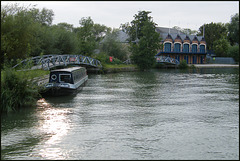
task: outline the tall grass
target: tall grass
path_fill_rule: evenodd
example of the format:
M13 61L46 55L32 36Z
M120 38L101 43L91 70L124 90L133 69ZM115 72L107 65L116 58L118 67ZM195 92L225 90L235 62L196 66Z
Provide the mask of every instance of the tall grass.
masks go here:
M38 87L32 83L31 79L29 79L29 74L26 73L28 72L19 72L9 67L1 71L1 113L6 112L16 111L21 108L31 106L35 104L36 100L39 96L38 91Z

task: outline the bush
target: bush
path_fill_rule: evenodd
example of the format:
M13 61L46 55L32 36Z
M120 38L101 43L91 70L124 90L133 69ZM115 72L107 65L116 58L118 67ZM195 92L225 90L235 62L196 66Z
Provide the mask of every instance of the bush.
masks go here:
M230 46L228 51L228 55L229 57L233 57L233 59L237 62L239 62L239 45L233 45L235 46Z
M181 69L187 69L188 68L188 64L187 64L186 60L182 60L181 62L180 60L180 63L178 67Z
M193 63L190 67L192 69L196 69L196 67Z
M123 64L123 62L117 58L113 57L113 59L111 63L109 57L106 53L102 52L101 53L94 56L93 57L101 62L101 64Z
M109 60L109 57L106 53L102 52L101 53L93 55L92 57L100 61L102 65L103 64L108 62L107 61Z
M1 113L3 112L7 112L16 111L21 108L24 107L34 105L37 97L39 96L37 86L33 85L31 81L26 74L22 73L21 74L11 68L5 68L1 73L1 102Z

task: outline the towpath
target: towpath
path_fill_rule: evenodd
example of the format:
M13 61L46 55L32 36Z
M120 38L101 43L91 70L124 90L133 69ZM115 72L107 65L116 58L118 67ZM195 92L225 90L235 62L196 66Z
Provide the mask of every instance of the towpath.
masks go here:
M193 65L197 68L239 68L239 64L195 64ZM189 66L191 66L190 64Z

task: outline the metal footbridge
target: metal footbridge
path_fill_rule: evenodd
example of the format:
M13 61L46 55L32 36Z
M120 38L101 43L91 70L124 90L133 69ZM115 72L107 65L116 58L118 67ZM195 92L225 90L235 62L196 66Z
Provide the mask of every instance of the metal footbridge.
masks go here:
M14 68L16 68L18 66L23 66L23 67L30 63L32 65L31 68L32 69L40 69L49 70L55 67L60 66L66 66L71 64L74 65L85 65L97 68L102 68L101 62L99 60L89 57L81 55L45 55L41 56L38 56L23 60L18 64L13 67Z
M170 57L164 56L155 56L157 64L158 63L162 63L166 64L179 65L180 63L178 60Z

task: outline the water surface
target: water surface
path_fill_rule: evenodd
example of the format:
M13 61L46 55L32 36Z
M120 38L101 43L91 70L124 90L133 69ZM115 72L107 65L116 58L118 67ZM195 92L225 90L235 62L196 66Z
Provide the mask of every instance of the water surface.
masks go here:
M31 160L41 159L152 159L239 159L239 69L206 69L185 71L179 70L162 70L153 70L146 72L130 72L101 75L89 75L88 82L81 92L74 96L54 97L45 98L49 106L39 107L29 109L25 109L14 115L14 113L2 116L1 123L1 159L33 159Z

